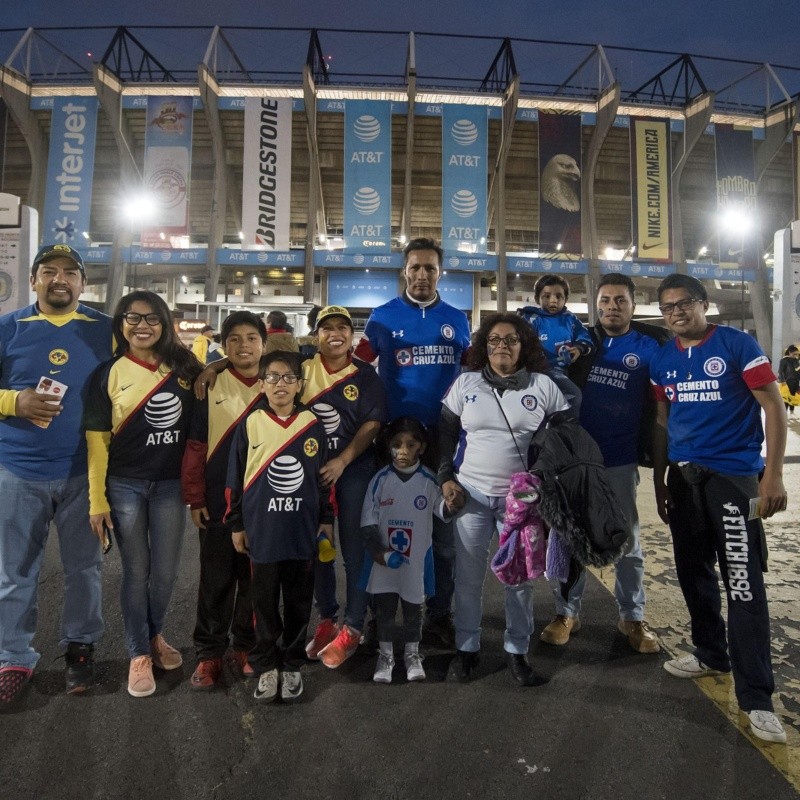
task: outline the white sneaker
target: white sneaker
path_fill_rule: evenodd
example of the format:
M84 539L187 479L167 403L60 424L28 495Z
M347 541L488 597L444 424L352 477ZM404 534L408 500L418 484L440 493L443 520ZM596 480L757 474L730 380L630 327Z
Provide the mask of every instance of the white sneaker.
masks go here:
M254 699L261 700L267 702L271 702L275 700L278 692L278 683L279 681L277 669L273 669L260 674L257 686L254 692Z
M301 695L303 691L303 683L301 673L295 670L286 670L281 673L281 698L283 702L292 702L298 699Z
M679 658L669 660L664 663L664 669L674 676L681 678L695 678L723 674L722 671L711 668L702 663L693 653Z
M426 679L426 674L422 665L423 658L418 651L405 652L404 661L407 674L407 681L421 681Z
M392 680L392 673L395 662L393 656L379 652L376 666L373 677L373 682L389 684Z
M787 739L786 733L779 718L772 712L764 710L754 710L746 712L750 722L750 731L756 737L765 741L781 743L785 743Z

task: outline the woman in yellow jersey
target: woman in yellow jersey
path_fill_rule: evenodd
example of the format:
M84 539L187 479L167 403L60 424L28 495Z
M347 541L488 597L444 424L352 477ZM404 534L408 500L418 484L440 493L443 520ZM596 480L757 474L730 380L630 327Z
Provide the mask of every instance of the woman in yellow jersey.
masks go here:
M164 670L177 669L183 661L179 652L164 641L162 629L177 574L185 524L185 511L180 488L180 468L193 401L191 384L202 368L197 360L177 339L168 307L158 295L147 291L134 291L120 300L113 318L113 331L119 345L117 355L94 372L83 414L89 452L90 524L99 536L105 527L114 533L122 559L121 607L130 659L128 693L137 698L154 693L153 665Z

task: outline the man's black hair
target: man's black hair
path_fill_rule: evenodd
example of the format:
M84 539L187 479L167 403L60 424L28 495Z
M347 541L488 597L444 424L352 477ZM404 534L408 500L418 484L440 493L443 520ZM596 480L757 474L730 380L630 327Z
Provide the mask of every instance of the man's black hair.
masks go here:
M598 290L606 285L622 286L626 287L630 295L631 302L635 302L635 285L632 279L628 276L618 273L611 273L603 276L598 283Z
M682 288L687 290L693 298L703 301L707 301L708 297L706 289L700 281L693 277L688 275L675 273L665 278L659 285L657 290L658 300L660 304L663 292L672 289Z
M267 337L267 332L264 320L260 317L249 311L242 310L231 313L223 322L220 333L220 341L224 344L234 327L238 325L246 325L254 327L258 331L263 343Z
M420 250L432 250L437 253L438 261L438 266L441 268L443 264L443 258L444 254L442 249L434 239L420 237L410 240L403 250L404 266L407 264L410 254L415 251Z

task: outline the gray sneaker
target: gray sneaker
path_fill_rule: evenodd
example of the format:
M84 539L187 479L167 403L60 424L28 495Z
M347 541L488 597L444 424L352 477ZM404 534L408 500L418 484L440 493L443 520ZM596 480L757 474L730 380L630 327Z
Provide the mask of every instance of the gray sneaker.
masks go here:
M405 652L404 661L408 681L422 681L426 679L426 674L422 664L423 656L420 655L418 651Z
M393 656L379 652L375 670L373 676L373 682L389 684L392 680L392 672L395 664Z
M723 674L723 671L714 669L704 664L693 654L689 654L683 657L669 660L664 663L664 669L675 677L684 678L697 678Z
M258 683L254 692L254 698L266 702L274 702L278 692L279 674L277 669L273 669L263 673L259 676Z
M787 736L785 731L779 718L772 712L764 710L754 710L746 712L750 722L750 730L753 735L762 740L770 742L783 743L787 742Z
M303 691L303 683L301 673L295 670L284 670L281 674L281 698L283 702L294 702L300 697Z

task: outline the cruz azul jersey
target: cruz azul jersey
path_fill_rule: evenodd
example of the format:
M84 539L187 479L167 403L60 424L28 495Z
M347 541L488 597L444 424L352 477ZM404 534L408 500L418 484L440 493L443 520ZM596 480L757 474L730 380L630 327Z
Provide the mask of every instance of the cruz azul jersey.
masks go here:
M438 422L442 398L448 387L459 373L462 356L470 344L469 324L464 313L438 298L433 304L423 308L402 296L376 308L367 321L365 335L356 349L356 355L369 363L379 358L378 371L386 390L390 419L403 415L412 416L427 425L434 425Z
M651 363L651 378L658 400L669 402L668 436L670 461L675 462L691 461L723 474L750 475L758 473L762 467L761 447L763 440L760 406L750 391L775 380L767 358L754 338L744 332L725 326L711 325L701 343L685 349L677 339L663 346Z
M205 401L196 401L190 424L181 477L184 499L192 509L207 508L212 521L221 522L226 510L225 488L231 445L237 425L245 418L262 396L259 390L257 377L244 377L231 366L219 374L214 387L208 390Z
M111 432L107 475L115 477L153 481L178 479L194 397L189 383L179 379L166 365L155 365L144 362L126 352L100 367L93 375L84 413L84 424L87 431Z
M14 417L0 418L0 463L11 472L26 480L56 480L87 472L86 442L81 425L82 413L90 376L99 365L111 357L113 336L111 318L80 303L73 313L61 316L47 316L40 313L36 304L0 317L0 390L20 390L36 387L43 376L50 377L68 386L63 399L63 410L46 429L39 428L27 419Z
M581 406L580 422L600 447L606 468L637 463L639 430L643 413L650 390L649 365L661 345L652 337L630 329L626 334L619 336L605 336L596 353L583 390L583 402Z
M264 401L258 405L236 429L230 455L226 492L229 507L225 519L234 531L247 531L251 559L257 563L272 563L293 559L308 560L314 558L317 552L316 537L320 523L332 523L331 510L327 499L330 491L321 487L319 471L327 460L327 443L323 426L310 410L302 409L285 419L275 416Z
M316 415L323 424L327 437L329 459L340 454L352 441L359 429L365 422L374 421L382 423L386 421L386 405L384 388L373 367L358 359L352 359L341 371L329 372L321 355L317 353L312 359L303 362L304 382L302 400ZM368 457L369 449L358 458Z
M531 374L528 387L520 390L506 390L501 395L487 383L480 372L466 372L457 378L444 398L443 405L460 418L461 428L454 463L458 475L488 496L506 496L511 474L528 468L521 462L520 455L526 457L533 436L549 415L569 408L564 396L550 378L540 373ZM513 430L513 437L508 426Z
M432 546L433 513L443 519L444 501L434 475L421 465L415 473L405 480L390 465L376 473L370 483L362 506L361 527L378 526L382 546L403 556L403 563L397 570L376 563L370 553L366 553L364 574L362 578L363 589L372 594L397 592L404 601L419 604L435 593Z

